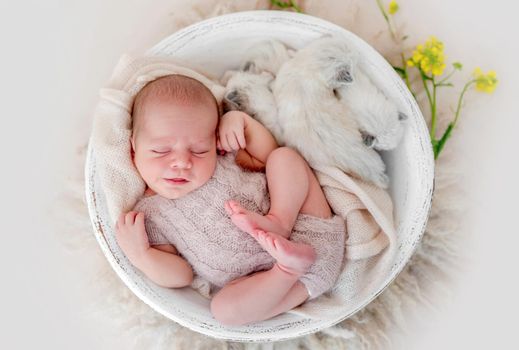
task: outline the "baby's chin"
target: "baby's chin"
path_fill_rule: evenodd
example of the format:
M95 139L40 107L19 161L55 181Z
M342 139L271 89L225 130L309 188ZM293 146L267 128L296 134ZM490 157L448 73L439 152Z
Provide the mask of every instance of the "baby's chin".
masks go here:
M170 186L166 185L160 188L154 189L155 193L165 198L170 199L178 199L183 197L191 193L204 185L202 184L187 183L180 185L174 185Z

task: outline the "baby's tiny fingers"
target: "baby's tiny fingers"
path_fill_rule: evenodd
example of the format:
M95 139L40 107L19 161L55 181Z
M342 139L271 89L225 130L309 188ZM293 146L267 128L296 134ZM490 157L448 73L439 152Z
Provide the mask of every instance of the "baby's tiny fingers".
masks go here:
M233 132L232 133L229 137L229 143L233 151L234 150L238 150L240 147L237 140L236 134L237 133Z
M128 225L133 225L135 220L136 212L132 211L131 211L127 213L125 217L125 224Z
M237 140L242 150L246 148L246 142L245 137L243 132L236 134L237 138Z
M226 134L225 136L226 146L225 150L228 152L230 152L234 149L232 149L231 140L230 141L231 137L228 135L230 134Z
M225 150L226 147L225 142L225 133L220 130L217 143L218 143L219 147L221 150Z
M140 212L138 212L135 218L135 224L139 226L144 226L144 213Z

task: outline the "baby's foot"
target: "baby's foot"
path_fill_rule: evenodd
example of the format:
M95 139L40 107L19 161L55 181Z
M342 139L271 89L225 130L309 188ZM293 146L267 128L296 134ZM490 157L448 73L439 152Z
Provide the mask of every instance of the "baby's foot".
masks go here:
M270 232L266 232L262 230L255 230L252 235L265 250L277 261L277 265L284 271L295 275L300 276L307 272L310 267L316 260L316 253L312 246L305 244L291 241L275 233Z
M226 211L235 225L242 230L252 235L255 230L260 230L272 232L279 232L284 237L290 237L291 230L284 228L277 218L272 215L268 214L264 216L260 214L249 211L241 206L239 203L233 200L230 200L225 202L224 206Z

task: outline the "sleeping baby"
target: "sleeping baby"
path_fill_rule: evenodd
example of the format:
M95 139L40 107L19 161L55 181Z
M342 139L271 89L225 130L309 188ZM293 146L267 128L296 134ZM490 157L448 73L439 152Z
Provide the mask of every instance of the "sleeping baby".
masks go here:
M211 312L219 322L229 325L243 325L271 318L320 295L331 288L340 274L344 251L345 233L344 220L333 214L314 174L303 158L291 148L279 147L270 133L264 126L243 112L231 111L219 117L217 102L208 88L197 80L181 75L168 75L148 83L135 97L132 114L133 123L131 141L133 163L148 187L132 211L120 215L116 225L116 240L132 264L158 285L171 288L190 286L195 274L209 281L216 292L211 299ZM236 155L259 168L265 168L264 172L243 169L235 161Z

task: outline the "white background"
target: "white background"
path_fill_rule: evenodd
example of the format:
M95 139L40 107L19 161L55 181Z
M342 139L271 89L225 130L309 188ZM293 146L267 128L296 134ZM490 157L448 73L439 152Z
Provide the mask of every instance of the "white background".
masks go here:
M49 1L2 1L0 5L1 89L0 160L4 199L0 212L2 223L0 322L0 347L12 349L31 349L36 347L54 349L125 349L129 340L119 337L103 323L95 323L84 315L82 305L88 302L86 295L74 282L81 278L73 266L65 266L69 260L56 236L47 209L63 186L65 180L82 172L77 162L77 153L88 137L98 89L107 79L121 53L140 53L172 32L171 15L173 0ZM497 71L501 83L493 96L472 94L462 117L462 127L456 130L452 144L463 156L463 180L468 191L467 200L476 210L460 218L469 226L472 239L466 247L470 262L451 291L451 298L440 304L438 312L423 314L399 346L406 349L511 348L515 346L519 291L517 286L518 246L517 213L518 179L517 133L519 129L519 116L517 112L519 74L517 65L519 53L517 9L513 2L503 1L438 0L434 1L400 1L403 9L400 14L417 43L433 33L445 42L448 59L462 61L468 73L476 66Z

